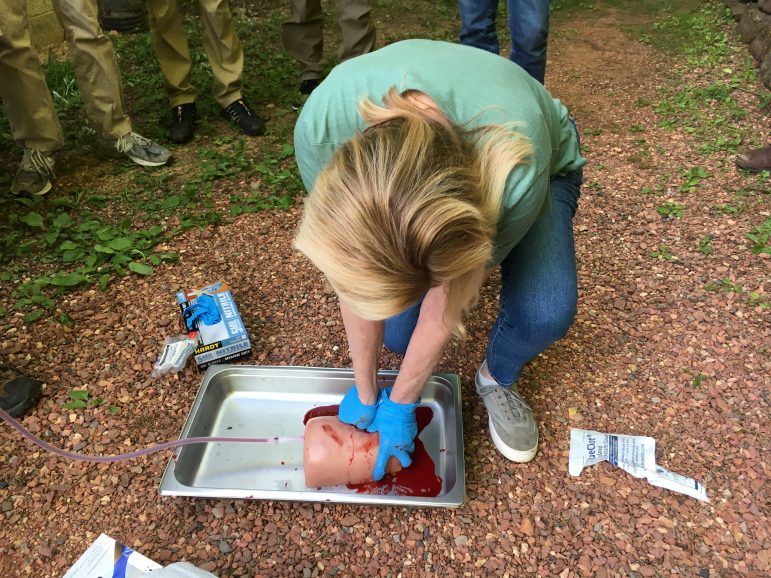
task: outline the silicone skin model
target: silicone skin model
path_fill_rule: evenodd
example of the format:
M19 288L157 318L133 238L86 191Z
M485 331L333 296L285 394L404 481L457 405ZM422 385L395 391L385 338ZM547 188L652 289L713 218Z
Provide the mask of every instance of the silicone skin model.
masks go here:
M373 472L379 449L379 434L366 432L351 425L340 422L337 416L321 416L310 419L306 425L304 439L304 462L305 484L310 488L342 484L358 484L374 481ZM386 473L393 473L402 469L398 459L391 457L386 468Z

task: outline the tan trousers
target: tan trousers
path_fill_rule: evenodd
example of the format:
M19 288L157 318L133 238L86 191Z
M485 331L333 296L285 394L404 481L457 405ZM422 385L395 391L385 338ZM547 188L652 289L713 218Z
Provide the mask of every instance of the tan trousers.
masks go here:
M199 12L202 29L202 40L213 74L213 95L221 107L225 107L242 97L243 51L235 30L232 14L227 0L199 0ZM191 82L192 63L187 38L184 31L178 0L147 0L152 40L166 84L171 107L196 101L196 91Z
M63 145L62 134L50 94L36 53L31 43L28 27L26 0L0 0L0 90L14 139L25 147L53 150ZM131 123L124 111L122 86L112 44L99 27L95 0L53 0L53 6L62 25L68 42L76 77L89 119L100 137L113 139L131 132Z
M291 0L290 15L289 20L283 24L282 39L287 52L300 63L302 70L300 77L301 81L320 78L324 75L323 48L323 16L320 0ZM375 42L375 29L371 16L372 0L338 0L338 19L341 30L342 40L337 53L339 62L373 51Z

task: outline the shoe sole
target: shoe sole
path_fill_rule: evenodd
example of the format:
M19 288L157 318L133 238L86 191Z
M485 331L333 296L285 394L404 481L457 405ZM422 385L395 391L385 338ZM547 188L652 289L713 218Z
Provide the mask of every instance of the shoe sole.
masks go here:
M130 155L127 155L127 159L128 158L137 164L142 166L151 167L155 167L162 166L168 163L168 159L161 161L151 161Z
M52 188L52 183L48 182L46 186L41 189L42 190L31 192L33 191L11 189L11 193L18 196L23 195L42 196L48 193Z
M536 455L538 446L538 442L536 440L536 444L531 450L516 450L506 445L498 435L494 427L493 422L491 417L489 417L489 426L491 437L495 446L502 455L511 461L518 463L526 463L531 461Z
M757 174L762 172L771 170L771 169L767 168L761 168L751 165L747 164L739 160L735 161L736 166L740 168L749 172Z
M45 187L39 191L31 193L34 196L42 196L48 193L52 188L52 183L49 181Z

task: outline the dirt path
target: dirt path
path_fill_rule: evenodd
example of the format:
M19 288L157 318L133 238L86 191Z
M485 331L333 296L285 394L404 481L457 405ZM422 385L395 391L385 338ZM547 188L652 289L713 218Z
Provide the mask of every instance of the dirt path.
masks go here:
M589 159L575 231L580 283L579 314L569 335L528 366L521 383L539 418L542 446L533 463L516 467L497 454L488 435L486 415L471 382L495 313L495 282L485 288L479 309L469 324L470 340L451 345L439 368L462 375L468 504L455 511L161 498L156 490L169 456L161 453L130 463L94 467L64 462L36 452L0 428L0 509L6 518L0 529L0 576L60 576L99 533L106 532L161 563L186 559L221 576L561 576L764 576L770 571L768 472L771 323L750 292L769 300L769 258L753 254L745 233L769 216L768 196L734 169L726 152L699 154L700 140L684 130L664 131L648 103L657 99L675 64L623 31L644 17L609 9L554 18L546 85L576 113ZM254 364L342 367L349 363L337 306L318 275L291 250L291 238L302 208L246 215L230 226L187 232L175 242L183 262L161 270L149 280L126 278L103 293L95 290L69 294L64 304L76 323L67 327L48 321L26 327L17 315L0 341L0 352L48 384L44 398L25 424L54 443L108 453L126 451L178 436L201 376L189 367L176 379L151 382L147 376L161 340L177 326L173 290L225 277L233 286L254 345ZM576 479L566 474L570 427L653 436L657 440L659 464L704 482L712 500L709 505L652 486L604 463L586 470ZM63 409L67 390L85 385L122 409L114 417L105 408L71 413ZM692 190L681 191L685 172L697 166L711 173ZM669 200L682 207L682 217L664 219L659 209ZM757 112L736 122L767 126L768 118ZM398 358L387 354L383 367L398 368Z

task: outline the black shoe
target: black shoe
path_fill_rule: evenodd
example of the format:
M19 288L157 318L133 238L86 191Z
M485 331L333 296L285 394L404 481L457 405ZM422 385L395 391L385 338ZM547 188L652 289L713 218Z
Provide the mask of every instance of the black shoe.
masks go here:
M171 141L179 144L188 142L194 138L194 126L197 119L197 108L195 103L186 103L173 107L171 111L169 129L169 136Z
M8 381L0 383L0 407L13 417L20 417L37 402L42 389L40 382L34 380L22 375L18 376Z
M263 119L250 109L243 99L239 99L222 109L221 116L226 119L230 119L241 131L250 136L258 136L263 134L265 130L265 125Z
M300 94L305 95L310 95L313 91L316 88L321 84L322 79L313 78L315 79L307 79L301 82L299 89Z

